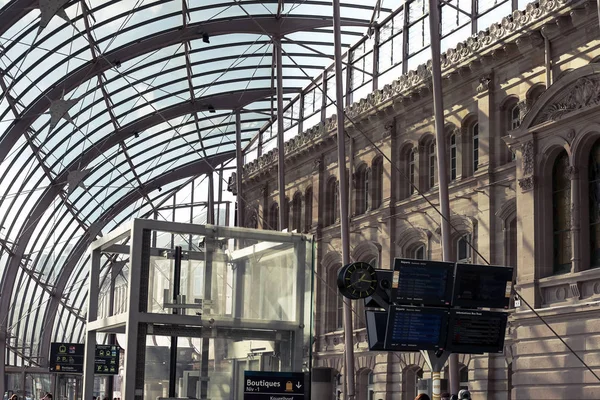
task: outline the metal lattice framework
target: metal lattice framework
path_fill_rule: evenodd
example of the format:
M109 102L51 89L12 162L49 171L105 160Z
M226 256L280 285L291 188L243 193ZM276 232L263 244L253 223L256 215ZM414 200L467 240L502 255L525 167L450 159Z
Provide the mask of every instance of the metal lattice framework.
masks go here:
M275 146L277 105L274 39L282 47L283 116L286 139L335 113L332 64L333 52L331 1L297 0L132 1L0 0L0 275L0 349L6 366L45 365L50 341L79 341L83 339L84 316L80 313L86 301L87 249L90 242L132 217L174 218L161 213L164 204L175 204L174 196L201 176L217 176L222 189L223 171L236 156L236 112L240 117L241 144L246 147L246 162ZM428 59L427 2L422 0L347 0L341 2L345 72L346 105ZM442 4L442 44L446 48L489 24L493 12L509 13L521 5L518 1L450 0Z

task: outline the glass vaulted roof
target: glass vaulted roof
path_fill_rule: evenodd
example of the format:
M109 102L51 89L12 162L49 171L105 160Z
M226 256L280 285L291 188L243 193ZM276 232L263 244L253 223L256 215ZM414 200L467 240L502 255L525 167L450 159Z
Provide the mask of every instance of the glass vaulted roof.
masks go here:
M271 123L276 113L273 38L282 40L284 103L286 107L332 63L333 50L331 1L166 0L0 0L0 276L0 338L6 332L6 348L0 348L7 365L43 365L50 341L82 341L85 316L89 243L128 219L139 217L206 222L206 194L210 176L218 193L218 215L228 221L233 197L224 189L235 154L235 109L240 111L242 143L244 147ZM372 26L401 7L400 0L341 0L344 51L362 39ZM190 205L182 215L180 204ZM106 259L106 264L120 261Z

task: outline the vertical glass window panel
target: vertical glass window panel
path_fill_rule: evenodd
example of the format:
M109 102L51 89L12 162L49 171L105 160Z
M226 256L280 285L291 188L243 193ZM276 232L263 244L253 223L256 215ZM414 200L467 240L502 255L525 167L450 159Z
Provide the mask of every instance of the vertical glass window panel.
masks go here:
M410 152L409 159L409 181L410 183L408 192L410 195L414 194L415 190L416 178L415 153L416 149L414 149Z
M394 51L399 51L392 46L393 40L388 40L390 41L385 42L379 46L379 64L378 64L380 72L386 71L394 65Z
M430 189L434 187L436 183L436 175L435 177L436 171L436 148L435 143L431 143L429 146L428 158L429 176L428 175L429 181L429 187Z
M294 197L293 203L292 207L293 219L292 229L298 231L296 232L301 232L301 227L302 205L302 195L298 192Z
M589 169L588 173L589 177L589 209L590 231L590 267L595 268L600 266L600 141L598 139L592 148L589 159Z
M408 6L409 15L408 18L408 22L411 23L423 16L428 12L428 1L424 0L415 0L410 2Z
M520 110L518 104L517 104L512 107L512 108L510 112L510 122L509 126L511 130L517 129L520 125L521 122L520 117Z
M453 134L451 137L450 144L450 176L451 180L455 180L457 176L457 158L456 135Z
M424 19L417 22L409 28L408 37L408 54L412 55L430 44L430 37L429 28L426 23L428 20Z
M473 170L474 172L478 170L479 160L479 129L478 124L475 124L472 129L473 151Z
M571 225L571 182L567 172L569 165L569 160L566 151L562 151L555 161L553 169L552 182L553 244L554 253L553 260L553 270L554 274L558 274L570 272L571 268L571 259L572 253L570 223Z

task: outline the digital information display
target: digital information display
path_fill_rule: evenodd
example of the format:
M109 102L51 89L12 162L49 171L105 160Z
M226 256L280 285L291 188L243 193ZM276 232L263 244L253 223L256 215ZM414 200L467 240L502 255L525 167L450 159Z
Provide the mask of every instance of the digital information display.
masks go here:
M456 267L453 298L452 305L457 307L470 308L477 308L481 307L490 308L508 308L512 289L513 271L513 267L504 267L481 265L464 264L458 263Z
M406 351L435 350L442 349L445 347L448 316L448 310L435 308L413 308L398 306L390 306L388 316L387 329L384 346L386 350Z
M95 374L114 375L118 374L119 366L119 358L120 350L118 346L114 345L96 345L95 364Z
M283 372L245 371L244 371L244 400L301 400L305 398L305 373Z
M385 350L384 346L388 313L384 311L374 311L366 310L367 332L369 345L369 349L373 351L376 350Z
M501 353L503 350L507 320L507 314L502 312L490 312L471 310L451 310L450 313L448 339L446 346L446 350L456 353L471 354L494 353Z
M394 269L392 283L392 302L399 304L419 304L435 306L445 306L450 305L452 293L452 288L453 276L455 263L420 260L405 259L395 258Z
M49 371L60 373L83 373L84 367L84 355L85 349L84 344L62 343L51 343L49 363ZM95 374L102 375L114 375L118 374L119 364L120 348L115 345L96 345L95 358Z

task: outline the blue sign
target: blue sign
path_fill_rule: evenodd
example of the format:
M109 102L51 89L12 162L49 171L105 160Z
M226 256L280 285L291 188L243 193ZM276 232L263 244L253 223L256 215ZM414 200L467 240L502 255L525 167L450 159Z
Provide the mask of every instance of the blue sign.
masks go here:
M305 397L305 373L285 372L244 371L244 400L303 400Z

